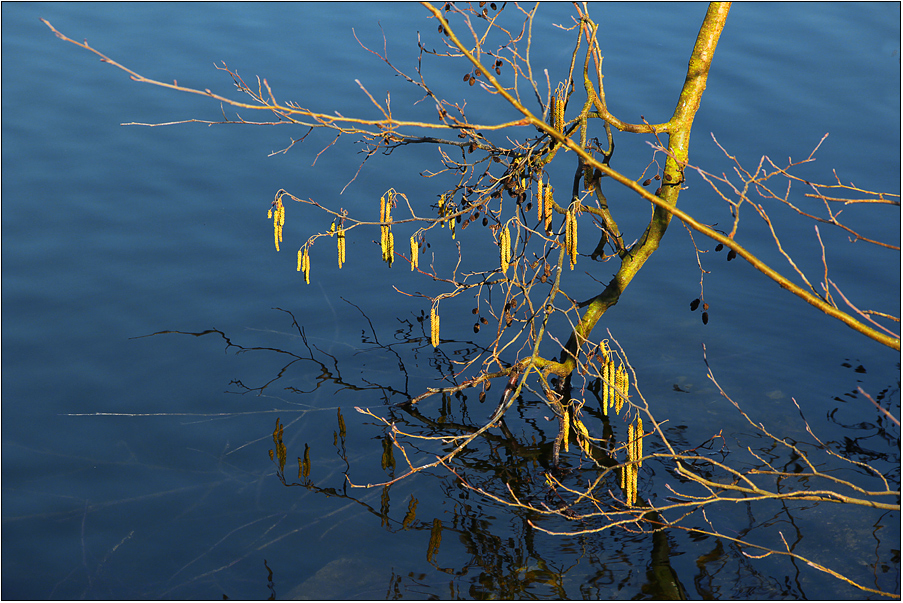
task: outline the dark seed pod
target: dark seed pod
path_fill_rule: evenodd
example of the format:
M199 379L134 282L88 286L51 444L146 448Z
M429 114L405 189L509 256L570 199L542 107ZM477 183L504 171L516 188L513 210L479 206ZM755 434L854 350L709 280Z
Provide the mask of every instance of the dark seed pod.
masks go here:
M661 176L658 174L657 173L654 177L654 180L659 181L657 180L661 180Z
M656 189L655 194L656 196L660 196L662 191L662 188L660 187Z
M474 308L472 311L472 314L477 315L479 312L478 308Z
M473 327L473 329L474 333L478 333L480 329L480 325L479 324L475 324Z
M670 182L672 179L671 175L670 174L666 174L664 178L666 182Z
M465 229L466 229L470 222L469 220L464 220L462 224L462 230Z
M461 214L456 217L456 222L460 224L462 220Z
M469 80L469 85L472 86L473 86L476 80L477 79L473 76L471 76Z
M718 252L722 251L723 247L723 244L719 243L715 248L715 251Z
M486 324L488 324L488 320L484 317L481 317L480 320L481 323L485 325Z
M691 311L696 311L699 306L700 302L700 299L695 299L690 303L690 307Z
M468 71L468 73L466 73L462 81L469 81L471 75Z
M485 400L486 395L485 392L480 392L478 399L479 399L479 402L483 403Z
M497 67L496 66L495 71L497 75L501 75L501 71L499 67Z
M491 387L492 383L491 381L486 381L484 387L484 391L488 391Z
M734 259L737 255L736 251L732 249L728 252L727 259L727 261L730 261Z
M702 321L704 325L707 325L708 321L708 314L707 312L703 312L702 315Z
M647 186L651 184L652 180L651 179L647 179L643 182L643 186Z
M494 3L490 3L490 7L493 11L497 10L497 5Z
M481 13L484 18L486 18L488 14L488 10L484 8Z
M529 212L532 208L532 202L528 202L526 206L526 211Z
M482 221L482 224L484 227L487 226L488 222L488 220L485 216Z
M479 69L478 68L475 72L475 77L481 77L483 74L481 70Z

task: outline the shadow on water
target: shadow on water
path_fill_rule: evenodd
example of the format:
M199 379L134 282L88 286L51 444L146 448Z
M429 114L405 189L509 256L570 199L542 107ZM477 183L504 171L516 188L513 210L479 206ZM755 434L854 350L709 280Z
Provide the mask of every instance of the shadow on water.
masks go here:
M655 510L613 523L609 520L626 494L614 471L605 478L605 495L582 501L573 494L619 463L607 453L619 445L601 405L583 409L588 422L601 427L600 445L592 449L593 463L574 444L556 468L550 462L558 425L544 416L542 403L528 395L520 397L493 430L486 431L451 461L408 475L410 470L449 453L459 438L477 431L505 392L446 393L412 404L411 399L437 383L456 385L455 363L482 350L472 341L444 341L441 350L433 351L424 314L400 321L390 343L383 343L365 314L360 348L349 358L334 356L312 343L291 311L275 308L291 318L291 332L274 334L290 345L245 346L221 330L155 332L221 339L227 351L245 357L269 354L264 376L233 378L228 391L282 401L272 434L258 434L255 444L266 438L276 472L257 470L252 477L257 489L281 483L288 496L278 497L284 505L234 527L231 532L256 532L242 557L201 572L185 566L168 581L164 596L183 596L189 583L213 581L212 587L239 562L264 555L269 562L251 581L264 579L272 597L297 599L424 598L820 598L830 593L863 594L783 553L794 552L854 579L887 592L899 592L899 512L876 509L854 509L803 500L750 500L688 511L684 518L663 520ZM843 403L860 395L855 388L835 398L840 405L827 415L837 437L824 443L813 435L782 448L756 431L720 435L694 442L686 425L665 425L669 441L686 453L726 463L735 446L749 448L756 468L778 476L777 490L806 470L796 450L815 460L822 473L863 484L877 477L864 463L880 468L879 480L900 489L899 429L881 412L872 422L843 423ZM642 471L636 506L660 508L670 500L680 477L662 463L649 462ZM273 545L292 538L316 560L296 572L285 570L290 553ZM877 394L875 404L899 412L898 382ZM341 399L339 406L313 408L308 401L319 392ZM710 464L691 463L693 470L712 482L725 478ZM315 510L303 526L289 517L303 505ZM649 444L653 454L668 452L654 441ZM848 455L854 464L840 462L833 451ZM845 362L853 376L866 370Z

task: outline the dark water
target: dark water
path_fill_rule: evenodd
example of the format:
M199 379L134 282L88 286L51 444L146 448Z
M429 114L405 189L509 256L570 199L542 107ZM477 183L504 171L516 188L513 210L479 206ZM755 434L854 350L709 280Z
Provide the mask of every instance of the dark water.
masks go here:
M332 137L316 134L286 154L269 155L303 133L283 127L181 125L149 129L120 123L221 118L220 108L206 99L139 85L86 52L55 39L38 17L146 76L229 94L232 82L212 65L223 60L247 80L265 76L279 99L346 115L376 115L355 79L380 99L390 89L394 109L431 119L433 109L356 41L381 51L385 32L390 59L413 73L418 30L434 45L436 28L419 5L243 4L3 4L2 27L2 419L2 598L277 598L670 597L677 582L691 598L862 598L864 593L786 556L752 560L727 541L673 530L658 538L621 531L578 537L551 536L530 528L528 519L557 531L574 526L520 513L459 488L443 469L396 483L390 490L344 488L345 470L355 483L384 482L393 471L380 466L385 429L355 405L411 426L413 418L383 409L434 384L446 366L424 341L419 315L430 308L391 289L438 294L442 288L380 263L371 232L348 238L348 265L338 272L329 244L317 249L310 286L295 271L294 248L329 219L289 206L283 252L276 255L266 212L278 188L331 205L376 212L379 194L393 186L414 200L435 199L434 186L416 174L436 167L433 154L409 151L372 159L342 194L361 162L348 139L313 160ZM602 323L625 348L649 403L689 448L720 432L730 450L771 450L705 377L701 343L722 386L755 419L812 448L793 397L821 439L888 474L899 488L899 428L883 430L875 407L854 392L859 385L899 418L899 356L806 306L739 261L706 255L705 291L712 319L706 327L687 306L699 293L699 270L687 232L675 221L662 247ZM709 133L749 168L765 153L779 163L806 157L828 131L815 162L800 169L800 176L825 183L837 175L871 191L900 192L900 16L898 4L736 4L722 38L692 140L691 161L717 174L733 169ZM708 510L724 531L778 549L781 533L797 552L862 584L899 595L899 513L824 504L775 502ZM609 105L617 116L665 121L672 109L705 5L605 5L591 9L600 29ZM822 224L832 280L859 306L900 315L900 253L847 242L847 235ZM533 68L557 81L570 58L572 39L551 24L570 24L570 5L542 5L534 34ZM811 224L773 206L787 250L814 281L822 281L821 252ZM506 114L460 82L466 65L431 60L424 73L450 94L466 98L472 121L496 121ZM289 467L309 444L314 489L282 486L268 457L277 416L283 424ZM477 483L503 471L540 475L537 464L512 457L490 440L468 453L463 464ZM900 245L899 209L851 206L843 216L873 238ZM448 355L471 348L470 304L443 306L443 348ZM727 225L728 211L698 178L681 197L681 206L704 221ZM740 238L780 271L791 270L749 211ZM620 136L615 168L637 175L652 156L645 142ZM423 411L454 421L478 421L492 409L470 398L464 418L459 401L428 401ZM539 406L527 399L516 408L524 440L553 437ZM651 468L644 488L662 497L675 476ZM861 473L825 459L825 468L876 489ZM792 470L794 461L781 452L772 462ZM209 334L141 336L164 330L196 333ZM611 205L637 201L614 191ZM348 432L339 438L339 412Z

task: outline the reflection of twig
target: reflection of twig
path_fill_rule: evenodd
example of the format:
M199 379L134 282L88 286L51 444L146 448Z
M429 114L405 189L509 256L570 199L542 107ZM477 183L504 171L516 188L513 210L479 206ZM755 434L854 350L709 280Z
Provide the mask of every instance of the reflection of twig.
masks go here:
M901 425L900 421L890 414L890 412L884 408L879 404L867 393L866 393L861 386L856 389L871 402L892 421L899 427Z

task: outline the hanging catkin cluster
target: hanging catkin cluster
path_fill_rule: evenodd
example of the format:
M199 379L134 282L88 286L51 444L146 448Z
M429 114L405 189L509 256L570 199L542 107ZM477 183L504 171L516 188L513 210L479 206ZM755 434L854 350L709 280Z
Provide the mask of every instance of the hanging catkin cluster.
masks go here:
M641 466L643 429L641 417L637 417L636 423L631 423L628 428L627 455L627 461L621 469L621 475L620 486L626 493L626 500L628 505L635 505L637 494L638 470Z
M394 199L395 193L394 189L390 189L386 194L381 197L380 205L381 239L382 259L391 266L394 259L394 236L390 229L391 217L391 209L394 203Z
M570 260L570 267L572 271L577 261L577 225L575 213L573 206L566 211L565 227L566 225L566 250Z
M268 212L268 219L273 219L275 246L278 253L279 250L279 245L282 240L282 235L285 218L285 210L280 196L274 200L273 206Z
M622 365L616 366L614 361L615 357L603 342L600 348L600 357L602 361L602 396L604 413L608 414L609 407L613 407L616 414L619 414L622 407L628 396L629 382L626 368Z
M506 273L510 263L511 257L511 236L506 223L506 225L502 227L499 236L500 259L502 273Z
M435 306L431 308L430 320L431 332L431 343L434 348L439 345L439 316Z

